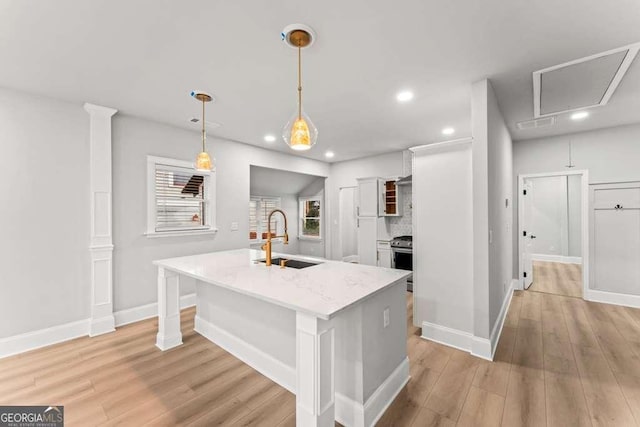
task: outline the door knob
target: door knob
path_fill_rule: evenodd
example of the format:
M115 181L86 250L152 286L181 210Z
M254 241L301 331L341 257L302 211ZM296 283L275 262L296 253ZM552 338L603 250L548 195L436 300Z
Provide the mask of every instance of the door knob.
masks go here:
M536 239L536 236L535 235L531 235L530 238L532 239Z

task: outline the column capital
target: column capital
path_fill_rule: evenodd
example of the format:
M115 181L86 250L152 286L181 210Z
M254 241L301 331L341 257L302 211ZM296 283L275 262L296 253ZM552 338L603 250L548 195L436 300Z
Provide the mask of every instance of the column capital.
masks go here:
M89 103L85 103L83 107L90 115L98 115L107 117L111 117L119 111L117 109L101 106Z

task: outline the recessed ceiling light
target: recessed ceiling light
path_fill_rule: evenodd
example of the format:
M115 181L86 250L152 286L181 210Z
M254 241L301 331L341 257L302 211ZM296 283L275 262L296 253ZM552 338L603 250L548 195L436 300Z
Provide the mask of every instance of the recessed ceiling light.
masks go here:
M397 101L400 102L407 102L413 99L415 97L414 96L413 92L409 91L401 91L403 92L399 92L396 96Z
M442 134L446 135L450 135L454 133L455 131L455 129L451 127L446 127L442 129Z
M580 120L584 119L589 116L589 112L585 111L580 111L572 114L571 117L572 120Z
M264 138L265 141L271 143L276 141L276 137L274 135L268 134L270 135L266 135Z
M325 151L325 157L328 158L333 158L335 155L335 153L331 151L327 151L326 153Z

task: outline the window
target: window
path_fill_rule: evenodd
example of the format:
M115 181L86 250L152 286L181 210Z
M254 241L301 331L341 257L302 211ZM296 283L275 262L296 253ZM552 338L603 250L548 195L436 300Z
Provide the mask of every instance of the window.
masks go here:
M321 239L321 199L316 197L317 198L300 198L300 210L301 221L300 238Z
M190 162L171 159L148 156L147 163L148 188L147 203L147 236L154 237L163 235L194 234L212 232L216 231L214 224L214 215L215 173L196 171Z
M253 241L258 241L266 239L268 231L267 224L269 213L274 209L280 208L281 204L281 198L255 196L251 196L249 204L249 239ZM272 236L283 234L285 225L281 224L282 218L280 215L274 215L271 220L271 230Z

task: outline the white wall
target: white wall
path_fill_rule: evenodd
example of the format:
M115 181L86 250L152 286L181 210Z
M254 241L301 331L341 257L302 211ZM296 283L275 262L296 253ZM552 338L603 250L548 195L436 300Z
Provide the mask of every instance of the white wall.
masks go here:
M567 177L568 181L567 188L568 193L567 197L568 201L568 247L568 256L573 257L582 257L582 218L581 213L582 207L581 176L577 175L572 175Z
M89 255L89 117L82 106L8 90L0 89L0 196L0 268L2 275L0 282L0 338L88 318L90 300Z
M512 206L513 200L512 142L490 81L484 80L472 84L473 173L474 253L474 335L488 339L497 322L509 288L512 276Z
M357 178L374 177L403 176L403 151L398 151L360 159L334 163L331 166L330 176L327 181L329 214L328 217L331 221L329 229L330 237L330 251L327 256L333 259L341 259L342 255L341 252L339 236L340 232L339 217L339 189L342 187L352 187L357 186Z
M250 194L250 165L279 169L320 176L328 176L329 164L225 140L208 137L208 147L216 162L217 187L216 206L218 231L216 235L163 238L151 239L144 236L146 216L144 203L146 191L146 154L191 160L198 150L198 133L145 120L124 116L116 116L113 121L114 233L114 292L115 310L121 310L157 301L156 288L156 269L151 265L152 260L220 250L248 247L248 206ZM195 287L192 281L185 280L181 294L194 292ZM238 231L231 231L231 222L238 222Z
M520 141L514 142L513 165L514 178L521 174L527 174L566 171L570 170L565 167L568 163L569 142L572 142L572 156L575 169L585 169L589 171L590 184L611 182L640 181L640 168L638 164L640 157L640 124L629 125L539 139ZM517 234L518 226L514 223L513 243L514 255L513 270L514 278L518 277L517 250ZM514 203L514 214L517 222L517 203Z
M414 305L416 309L414 320L415 326L423 326L423 322L429 322L429 327L423 328L423 336L437 340L437 328L448 328L467 334L473 334L474 292L473 261L473 226L471 142L460 144L439 148L435 145L416 150L414 158L413 192L414 200L413 226L414 230Z

